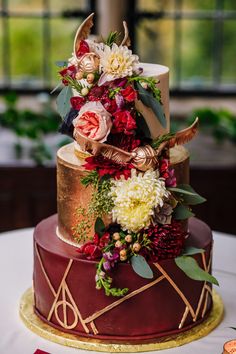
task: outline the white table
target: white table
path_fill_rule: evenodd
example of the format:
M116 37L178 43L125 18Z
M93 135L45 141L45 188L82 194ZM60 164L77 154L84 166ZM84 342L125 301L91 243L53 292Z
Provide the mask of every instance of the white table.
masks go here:
M0 354L33 354L37 348L55 354L62 354L79 352L80 354L88 352L58 345L48 341L36 335L27 329L21 321L18 314L19 301L25 290L31 286L32 272L33 268L32 249L32 239L33 229L20 229L22 230L7 232L0 234L0 279L1 283L0 292ZM214 274L220 282L220 286L217 290L223 299L225 307L225 316L223 322L212 332L206 337L183 346L167 350L162 350L160 354L222 354L223 343L236 337L236 332L228 327L236 327L236 236L232 236L214 232L214 259L213 264Z

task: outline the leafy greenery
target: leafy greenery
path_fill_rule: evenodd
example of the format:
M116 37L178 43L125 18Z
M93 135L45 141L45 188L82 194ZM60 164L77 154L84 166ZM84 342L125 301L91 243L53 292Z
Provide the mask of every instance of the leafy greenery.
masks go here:
M203 203L207 200L204 198L194 191L194 190L190 185L186 184L181 184L176 187L169 187L168 189L172 192L174 193L176 199L181 201L182 202L186 205L195 205Z
M189 277L192 279L200 281L205 281L210 282L216 285L219 285L217 279L207 272L202 269L194 258L189 256L182 256L175 258L175 262L178 267Z
M209 134L210 133L218 142L222 142L228 140L236 144L236 116L228 110L224 109L219 109L219 110L207 108L201 108L193 111L192 115L188 118L188 122L191 123L194 121L194 117L198 116L200 121L200 127L203 132L205 131Z
M89 206L89 213L92 215L98 216L100 217L111 212L111 211L113 207L113 203L112 199L109 195L111 189L111 185L112 185L111 179L99 179L93 194L91 202Z
M194 212L193 214L189 207L182 204L178 204L174 209L173 214L173 218L177 220L184 220L189 218L193 216L194 216Z
M133 255L131 258L131 264L134 271L140 276L147 279L152 279L153 277L153 272L149 265L143 256L139 255Z
M86 176L81 179L81 183L86 187L90 185L91 183L94 186L96 186L98 183L99 176L96 170L92 170L94 171L88 172Z
M71 108L70 101L71 96L72 98L72 91L70 86L68 85L63 88L59 94L56 100L58 113L59 113L63 120L66 116L69 112Z
M111 31L108 36L107 39L103 42L107 45L111 47L114 44L112 43L116 43L117 42L120 35L121 34L116 31Z
M23 110L17 109L18 97L13 91L4 96L6 108L4 112L0 114L0 125L14 132L18 138L27 138L34 142L30 152L30 156L37 165L43 165L46 161L50 161L52 158L52 154L49 147L45 144L43 139L46 134L57 132L60 121L58 114L51 108L50 104L47 104L42 112L35 112L28 109ZM23 147L20 140L15 145L16 156L20 158L22 153Z
M127 293L129 289L127 288L122 288L124 289L112 287L112 278L107 275L103 270L103 264L105 260L102 258L99 263L97 267L96 278L96 288L100 290L101 289L103 288L105 290L105 294L108 296L112 296L117 297L123 296Z
M105 230L105 225L103 221L100 217L97 217L96 221L95 222L95 233L97 233L100 237L104 234Z
M151 144L152 148L157 149L158 149L158 148L161 144L162 143L171 139L174 137L174 133L168 133L163 135L162 135L153 140Z
M193 255L201 253L203 253L206 251L203 249L190 246L187 247L185 247L182 253L182 255L186 256L189 255Z
M143 104L152 109L152 110L162 126L166 128L166 119L162 106L160 102L160 89L159 91L155 85L155 89L151 89L151 92L147 89L143 88L139 81L137 81L135 86L137 89L139 93L139 97Z
M82 242L86 242L88 235L92 227L91 216L85 208L79 207L76 209L76 213L75 215L77 216L78 220L76 224L72 229L72 233L73 237L78 243Z

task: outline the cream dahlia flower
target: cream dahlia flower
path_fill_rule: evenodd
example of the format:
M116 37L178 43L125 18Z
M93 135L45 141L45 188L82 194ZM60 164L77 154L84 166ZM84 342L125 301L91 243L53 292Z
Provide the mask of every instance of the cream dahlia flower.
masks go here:
M131 50L129 50L127 46L119 46L114 43L111 47L104 45L103 47L97 48L97 53L100 58L100 71L102 74L97 85L101 86L106 82L112 81L116 79L121 78L132 75L137 66L139 62L138 59L139 59L137 55L133 55Z
M166 189L164 180L160 178L158 172L156 171L149 170L144 173L137 174L136 170L132 170L131 177L127 179L114 180L111 189L110 195L113 199L114 205L112 212L113 220L114 221L121 225L123 230L128 230L133 232L137 232L150 225L155 208L159 206L162 207L164 203L164 199L168 197L169 193Z

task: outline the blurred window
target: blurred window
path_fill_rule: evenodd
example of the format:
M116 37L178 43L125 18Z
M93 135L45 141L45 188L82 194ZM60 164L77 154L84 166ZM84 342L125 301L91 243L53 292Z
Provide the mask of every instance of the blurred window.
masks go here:
M57 84L58 80L55 62L61 60L66 60L71 53L71 44L73 40L75 32L82 21L89 14L94 11L96 1L92 0L72 0L68 1L60 0L0 0L0 91L11 90L30 92L48 89L49 90Z
M142 61L149 62L159 63L170 67L170 84L172 91L182 94L187 93L206 92L214 94L236 94L236 71L235 67L236 49L236 0L138 0L132 5L136 5L133 20L136 24L134 36L134 40L136 45L136 50L139 54Z

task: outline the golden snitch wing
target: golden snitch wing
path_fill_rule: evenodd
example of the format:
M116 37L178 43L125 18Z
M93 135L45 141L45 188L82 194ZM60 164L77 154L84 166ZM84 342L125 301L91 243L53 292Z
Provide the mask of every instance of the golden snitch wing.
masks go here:
M83 22L79 27L76 33L74 41L74 55L75 53L75 56L78 51L80 44L81 40L83 40L87 39L92 27L93 27L93 21L94 13L91 13Z
M129 47L131 45L131 41L129 36L128 27L126 21L123 21L124 33L124 37L121 43L121 46L125 46Z
M199 125L199 121L198 117L197 117L191 126L188 127L176 133L175 133L174 137L173 137L168 141L168 145L170 148L175 146L176 145L181 145L185 144L191 140L192 140L195 135L197 134Z

